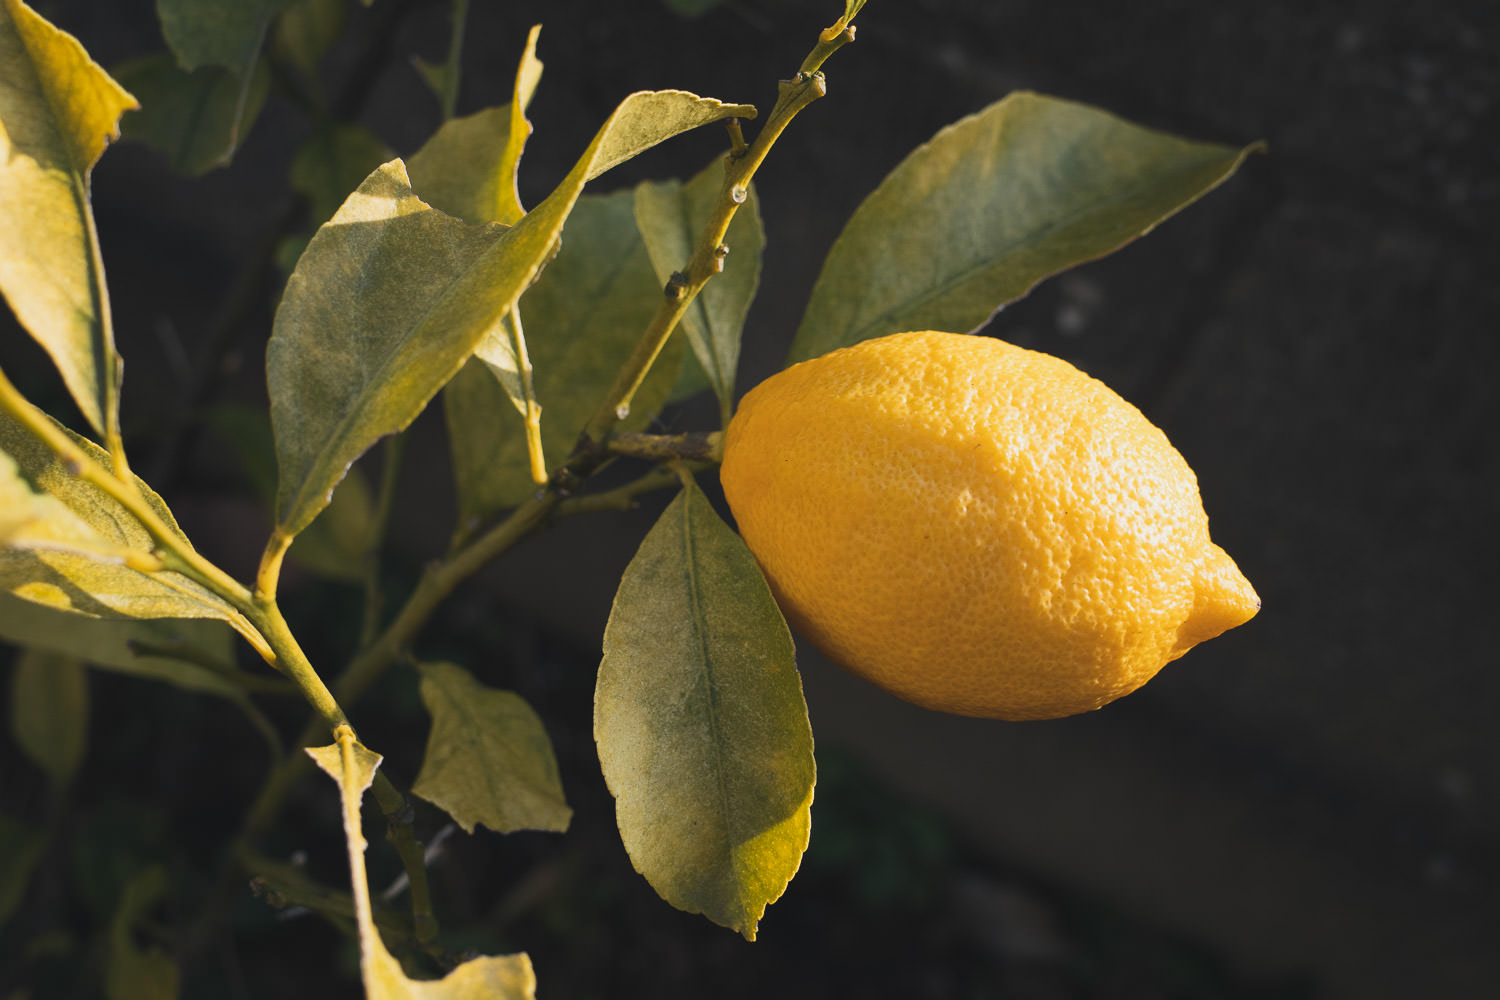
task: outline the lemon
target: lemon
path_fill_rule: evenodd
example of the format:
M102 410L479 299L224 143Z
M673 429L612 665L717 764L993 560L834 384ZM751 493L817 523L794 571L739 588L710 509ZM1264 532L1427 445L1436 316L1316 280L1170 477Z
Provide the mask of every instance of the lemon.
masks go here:
M1195 474L1161 431L1105 385L1057 358L986 337L926 331L880 337L796 365L760 383L743 398L727 430L720 478L740 531L793 627L840 666L917 705L958 714L1015 720L1053 718L1094 710L1140 687L1173 658L1256 615L1260 600L1230 557L1211 540Z

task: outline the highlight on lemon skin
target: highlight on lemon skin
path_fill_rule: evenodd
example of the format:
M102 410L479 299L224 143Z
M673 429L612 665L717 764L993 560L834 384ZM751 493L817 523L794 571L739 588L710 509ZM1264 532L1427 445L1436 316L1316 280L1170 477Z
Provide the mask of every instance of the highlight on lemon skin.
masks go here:
M1227 553L1211 541L1195 475L1161 431L1112 390L1060 359L987 337L920 330L869 340L793 366L761 383L744 397L726 432L721 478L730 509L790 623L832 661L913 703L949 713L1014 720L1056 718L1096 709L1136 689L1194 646L1251 619L1261 606L1257 595Z

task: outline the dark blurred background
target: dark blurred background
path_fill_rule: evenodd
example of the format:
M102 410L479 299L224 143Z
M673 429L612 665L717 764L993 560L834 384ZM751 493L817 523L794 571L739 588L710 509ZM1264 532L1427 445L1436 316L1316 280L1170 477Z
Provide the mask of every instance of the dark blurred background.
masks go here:
M440 916L464 946L531 952L545 997L721 996L1478 998L1500 996L1500 673L1493 643L1497 318L1500 314L1500 30L1493 2L970 0L871 0L855 43L828 63L829 95L796 120L757 178L769 244L741 367L742 390L778 369L825 252L854 207L902 157L944 125L1022 87L1097 104L1135 121L1200 139L1270 145L1218 191L1118 254L1051 280L992 321L994 335L1062 356L1111 385L1163 427L1197 471L1215 534L1260 591L1261 616L1172 665L1142 691L1091 716L1012 725L941 716L908 706L799 651L821 770L810 855L752 944L658 902L621 850L590 739L591 680L614 583L664 498L631 513L574 519L527 542L464 589L417 645L530 698L550 725L576 818L566 837L457 835L433 869ZM232 166L191 181L173 175L160 155L128 142L109 150L95 173L96 208L127 372L124 411L148 479L161 429L182 420L184 401L263 400L262 356L281 276L259 265L295 213L284 180L308 119L275 93ZM689 19L658 0L473 0L458 112L504 102L528 26L539 21L545 74L529 115L537 127L522 167L523 202L534 204L564 172L620 98L636 89L675 87L764 108L841 5L832 0L732 0ZM260 747L231 707L99 673L92 744L62 845L10 928L0 993L17 999L80 995L17 979L23 935L65 927L92 893L102 914L130 864L165 860L189 886L236 824L264 764ZM411 154L441 120L408 57L443 58L447 4L384 0L354 9L325 81L399 155ZM189 979L191 996L353 996L353 951L317 920L286 921L246 894L239 934ZM188 437L154 480L199 546L241 576L251 573L269 522L211 436ZM389 574L394 597L447 542L453 505L438 419L416 424ZM64 0L36 5L107 65L161 46L152 3ZM405 782L415 773L427 725L410 676L396 673L355 717ZM284 592L293 625L332 663L355 626L359 594L291 576ZM337 882L341 848L327 788L302 790L271 852L306 851ZM695 171L722 148L718 131L681 138L600 179L595 191ZM0 757L6 803L21 809L44 785L8 744ZM6 318L5 369L46 366ZM693 403L662 418L674 430L710 426L714 407ZM32 375L28 387L62 412L64 396ZM374 849L376 876L394 872Z

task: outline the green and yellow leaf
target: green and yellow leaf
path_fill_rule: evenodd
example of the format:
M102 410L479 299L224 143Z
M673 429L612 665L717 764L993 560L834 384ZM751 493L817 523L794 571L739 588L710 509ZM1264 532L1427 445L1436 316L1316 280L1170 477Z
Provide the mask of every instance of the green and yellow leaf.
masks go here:
M689 488L666 509L625 571L606 629L595 698L595 735L605 780L616 798L618 827L634 865L669 904L699 913L752 939L766 906L779 897L798 868L808 842L815 770L811 732L789 631L751 554L696 488Z
M1137 126L1093 107L1020 91L948 127L910 154L858 208L828 254L792 346L789 364L888 333L926 329L969 331L982 326L1000 307L1025 295L1037 282L1067 268L1106 255L1145 233L1228 178L1257 146L1239 148L1186 140Z
M729 249L723 272L705 285L680 322L698 362L726 414L731 404L745 320L759 283L765 235L753 186L728 228L724 243ZM717 160L689 181L644 182L635 189L634 214L659 283L664 285L676 270L687 265L698 237L722 196L724 165Z
M48 351L81 412L101 436L116 432L119 364L107 315L108 305L89 195L89 174L108 143L118 135L119 116L137 102L96 64L74 37L52 26L19 0L0 0L0 129L0 289L21 324Z
M679 132L748 110L678 91L632 94L616 109L567 178L537 208L508 230L495 225L472 227L430 208L412 193L403 164L395 160L375 171L314 238L288 281L268 350L267 366L280 476L276 516L281 534L295 536L315 518L349 465L379 438L407 427L539 275L584 184L616 164Z
M586 195L578 200L565 229L562 249L522 300L536 397L543 406L542 447L548 467L565 457L655 312L662 295L635 222L632 193L624 191L602 196ZM445 409L453 451L461 514L467 519L484 516L526 500L534 491L526 437L511 411L514 397L504 384L517 378L516 360L503 336L489 335L479 344L475 357L445 393ZM643 427L667 400L682 365L682 341L671 340L635 398L626 428Z
M523 829L563 832L573 814L565 800L551 742L540 717L517 693L482 686L469 672L453 664L438 662L421 665L421 697L433 721L421 770L412 788L413 793L444 809L470 834L478 823L503 834Z

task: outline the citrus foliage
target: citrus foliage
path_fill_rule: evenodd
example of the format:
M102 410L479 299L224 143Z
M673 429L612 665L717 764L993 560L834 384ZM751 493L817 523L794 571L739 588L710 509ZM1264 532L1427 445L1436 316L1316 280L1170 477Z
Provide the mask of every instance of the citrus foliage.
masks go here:
M242 461L275 522L254 580L239 581L199 553L151 486L131 472L119 423L120 371L90 200L89 175L128 109L124 133L156 147L185 175L230 167L269 88L292 76L321 110L320 62L338 40L345 13L335 0L160 0L163 50L120 68L135 97L22 0L0 0L0 288L17 320L49 353L93 437L81 436L33 406L0 375L0 639L26 648L12 674L12 735L62 795L87 752L87 664L230 699L263 738L277 763L225 866L230 885L246 870L279 899L321 912L356 936L367 997L532 997L536 984L525 954L459 962L442 944L409 801L356 736L345 713L393 664L412 663L406 690L425 704L433 725L413 790L466 829L563 831L572 818L544 722L517 693L491 688L463 665L417 660L423 628L455 587L519 541L567 514L628 505L646 491L681 488L626 569L605 635L593 730L625 849L665 900L754 937L763 913L794 877L810 835L815 762L791 635L753 554L691 481L722 456L718 431L640 435L666 402L708 387L729 425L744 325L766 246L753 179L783 129L825 90L822 65L850 40L864 0L847 0L746 142L740 127L757 109L670 89L626 95L550 194L528 211L515 180L532 124L524 114L541 78L537 28L525 40L508 103L454 118L463 25L458 17L447 63L422 67L447 119L409 160L395 159L370 130L321 115L291 166L287 187L305 196L319 224L311 235L286 232L274 255L289 271L267 342L268 415L215 405L203 419ZM916 325L969 331L1041 279L1120 247L1223 181L1251 151L1166 137L1079 105L1023 92L938 133L867 198L830 252L792 349L798 359ZM401 466L399 446L387 449L379 485L354 466L382 437L396 440L442 391L460 510L451 546L388 614L378 556ZM255 850L308 761L261 712L257 699L297 692L316 712L304 744L332 732L335 743L307 753L337 782L351 877L347 894ZM170 952L142 938L175 876L148 866L124 885L92 974L110 997L173 996L181 975ZM308 571L365 587L366 626L337 684L332 663L312 664L277 603L287 550ZM687 130L729 123L729 154L685 179L656 178L615 193L583 192L606 171ZM359 804L372 789L409 887L411 919L371 905ZM0 815L0 920L20 908L49 831ZM596 488L594 473L641 458L656 466L619 486ZM230 630L281 676L239 664ZM448 970L443 979L409 979L403 962Z

